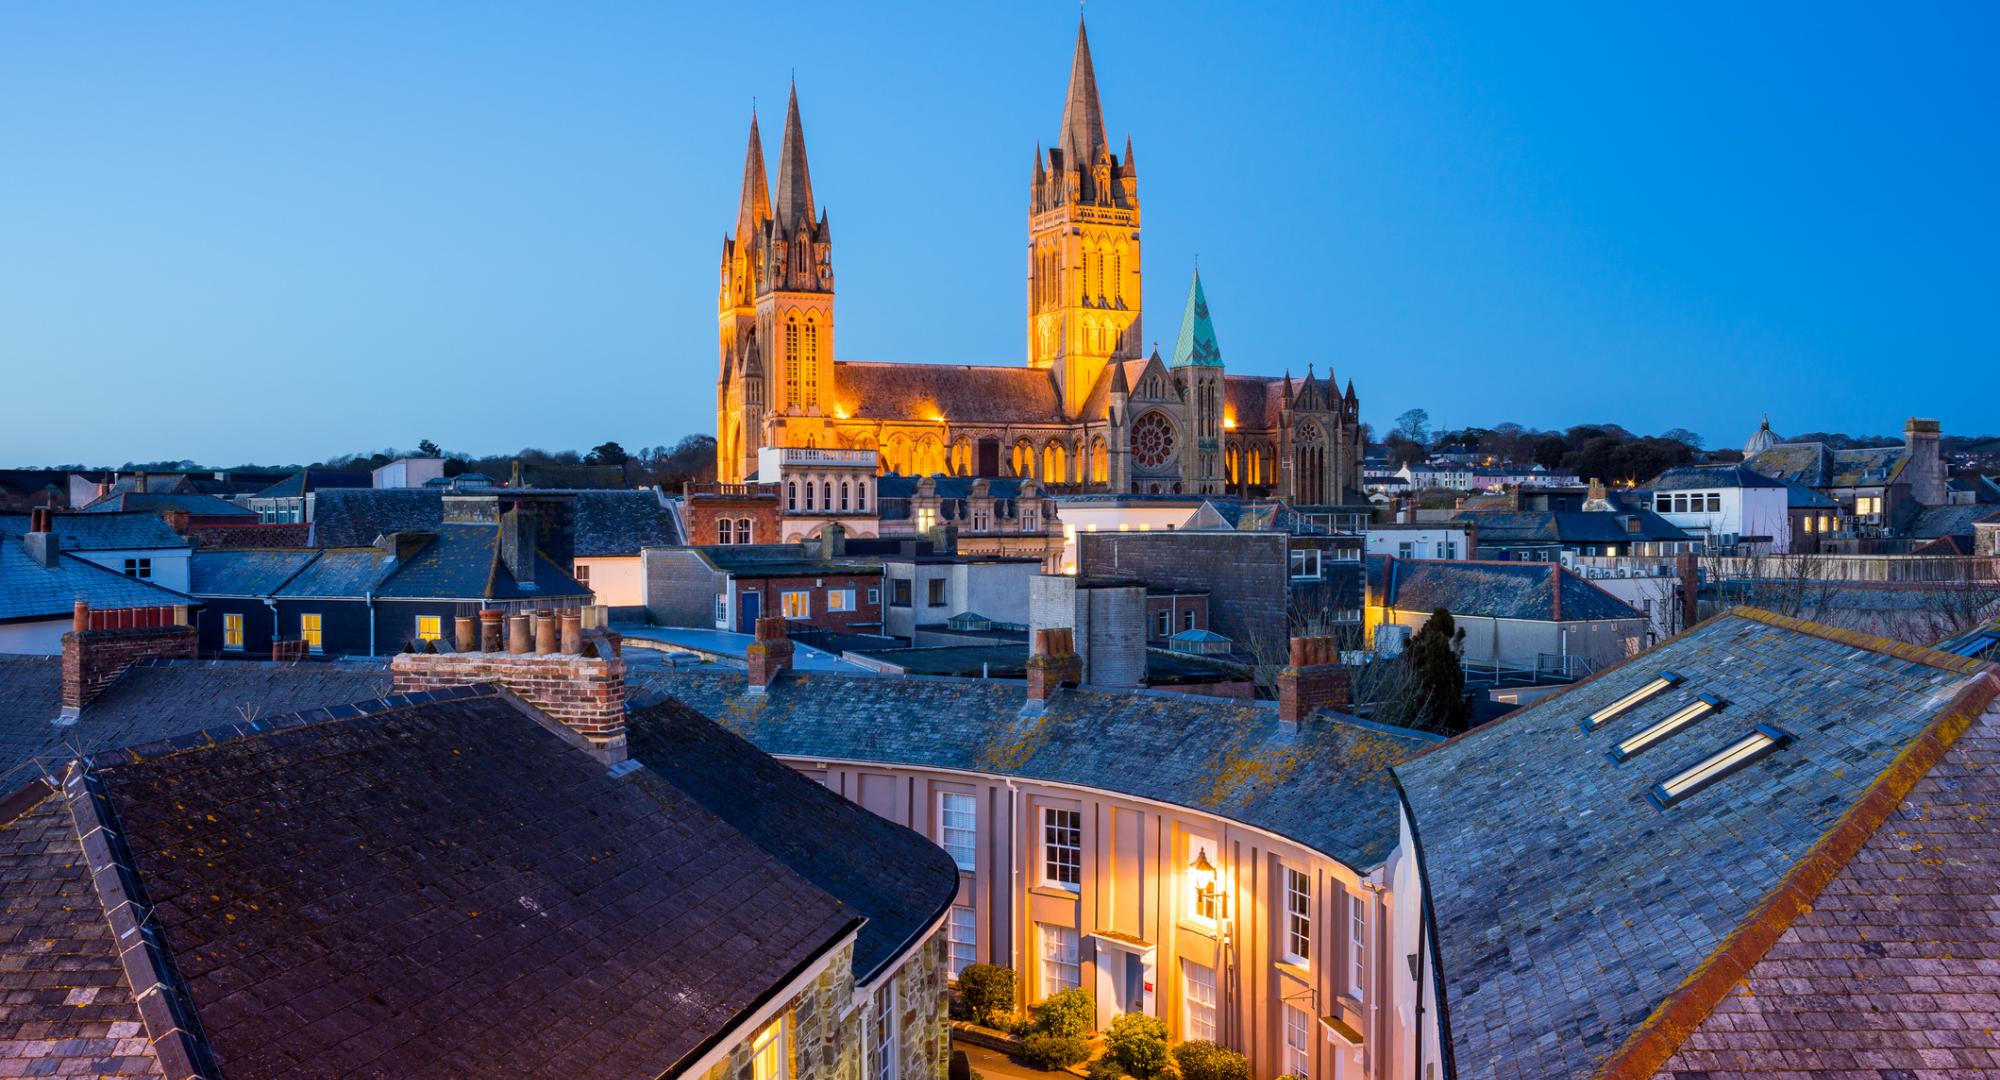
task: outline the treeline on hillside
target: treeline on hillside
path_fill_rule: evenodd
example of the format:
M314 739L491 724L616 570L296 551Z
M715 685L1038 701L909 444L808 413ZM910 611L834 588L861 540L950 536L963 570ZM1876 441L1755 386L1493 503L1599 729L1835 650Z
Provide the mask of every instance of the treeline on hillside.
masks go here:
M1700 460L1720 460L1724 455L1703 455L1701 435L1678 427L1656 436L1638 435L1614 423L1578 424L1562 431L1533 429L1510 421L1491 428L1430 429L1426 411L1414 408L1400 417L1384 442L1389 457L1398 464L1418 463L1435 453L1474 454L1498 464L1521 466L1539 464L1551 470L1568 470L1585 479L1597 478L1612 482L1647 480L1670 467Z
M685 436L672 446L661 445L629 452L616 441L606 441L586 451L525 448L513 453L481 455L445 450L426 438L410 451L391 448L370 452L359 452L326 459L311 466L334 469L370 469L405 456L444 457L444 473L448 478L469 472L482 473L504 483L518 460L522 465L619 467L628 485L663 485L672 492L685 482L713 480L715 472L716 439L708 434L694 434Z

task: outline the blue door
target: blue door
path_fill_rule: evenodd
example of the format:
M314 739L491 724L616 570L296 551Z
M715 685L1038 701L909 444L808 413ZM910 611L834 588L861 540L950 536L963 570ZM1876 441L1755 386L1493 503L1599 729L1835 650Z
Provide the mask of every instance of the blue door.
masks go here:
M759 616L761 593L754 591L739 592L739 614L736 628L739 633L754 633L756 622Z

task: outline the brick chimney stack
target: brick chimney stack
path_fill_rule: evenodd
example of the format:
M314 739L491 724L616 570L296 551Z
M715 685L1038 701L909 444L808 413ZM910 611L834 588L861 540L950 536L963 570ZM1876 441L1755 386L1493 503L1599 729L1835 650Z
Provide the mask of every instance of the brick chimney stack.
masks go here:
M795 645L790 641L785 619L781 616L768 615L759 617L755 624L755 639L746 651L748 674L746 693L762 694L780 674L791 669Z
M62 636L61 717L72 719L136 661L155 658L195 659L199 652L195 628L186 624L184 608L156 607L93 611L83 599L74 603L72 630Z
M1079 685L1082 678L1082 660L1075 649L1073 628L1047 628L1034 630L1033 654L1027 662L1027 698L1030 703L1046 703L1059 687Z
M1320 709L1346 710L1351 706L1349 676L1331 637L1311 636L1291 638L1288 665L1278 674L1279 717L1282 724L1294 729L1305 722L1312 713Z
M548 629L548 639L561 642L563 651L536 652L536 638L543 636L528 629L529 616L517 615L508 620L519 635L502 650L500 611L488 610L480 612L478 650L398 654L390 661L394 693L411 693L478 683L495 683L582 738L601 759L612 764L626 757L626 664L611 649L597 645L602 635L556 634L557 625L581 624L576 612L539 612L535 620Z

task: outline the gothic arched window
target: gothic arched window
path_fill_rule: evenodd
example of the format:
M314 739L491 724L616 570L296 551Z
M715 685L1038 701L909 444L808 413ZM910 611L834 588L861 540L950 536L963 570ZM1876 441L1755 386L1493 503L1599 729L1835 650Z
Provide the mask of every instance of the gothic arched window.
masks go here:
M752 519L746 517L737 519L736 528L737 533L736 544L746 545L752 542Z
M785 390L785 403L788 408L800 404L800 327L796 316L787 317L785 331L785 364L784 368Z
M817 405L817 360L819 355L818 342L818 323L816 317L809 317L804 325L803 354L801 358L803 370L803 396L802 403L806 405Z

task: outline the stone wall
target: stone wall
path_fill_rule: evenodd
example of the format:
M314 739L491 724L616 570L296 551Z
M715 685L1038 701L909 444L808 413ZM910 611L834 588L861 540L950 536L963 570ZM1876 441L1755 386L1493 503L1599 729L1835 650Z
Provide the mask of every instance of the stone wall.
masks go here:
M622 757L625 740L625 662L619 657L594 657L570 654L523 654L471 652L430 654L405 653L394 656L391 666L394 693L411 693L477 683L496 683L589 740L592 745Z
M1231 639L1239 650L1263 648L1281 655L1288 640L1288 612L1290 578L1288 537L1282 534L1176 531L1136 533L1083 533L1078 535L1078 574L1139 579L1149 586L1208 592L1209 629Z

